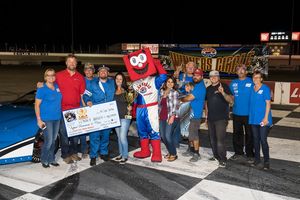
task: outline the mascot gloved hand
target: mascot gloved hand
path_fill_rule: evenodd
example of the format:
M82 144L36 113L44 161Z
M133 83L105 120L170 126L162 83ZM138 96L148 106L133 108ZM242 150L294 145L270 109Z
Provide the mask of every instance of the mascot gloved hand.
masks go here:
M159 91L161 87L167 78L166 72L161 64L159 60L156 60L152 58L149 48L146 48L129 54L124 56L123 59L128 72L130 78L133 83L133 88L138 94L136 101L137 105L136 115L136 119L138 132L140 139L141 150L134 153L134 157L139 158L146 158L150 156L151 152L149 146L149 142L152 147L152 153L151 162L161 162L162 160L159 127L158 104L158 99Z

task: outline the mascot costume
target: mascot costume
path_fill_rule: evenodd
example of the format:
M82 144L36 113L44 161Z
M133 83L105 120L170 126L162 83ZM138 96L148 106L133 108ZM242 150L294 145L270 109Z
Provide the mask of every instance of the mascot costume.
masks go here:
M145 48L125 56L123 58L125 64L130 78L133 83L133 88L138 94L136 101L136 118L138 133L140 138L140 142L141 150L134 153L134 157L139 158L145 158L150 157L151 153L149 146L150 143L152 147L152 153L151 162L160 162L162 161L160 136L159 129L158 102L158 97L160 88L163 84L167 77L166 72L158 59L156 60L152 58L149 48ZM156 76L152 75L159 74Z

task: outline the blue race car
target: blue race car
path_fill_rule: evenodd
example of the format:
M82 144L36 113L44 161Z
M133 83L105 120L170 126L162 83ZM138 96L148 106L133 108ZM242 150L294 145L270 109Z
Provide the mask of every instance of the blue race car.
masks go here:
M35 90L29 92L12 102L0 105L0 164L6 164L29 161L40 162L40 155L41 147L43 143L43 132L37 125L34 108L35 95L36 91ZM57 137L56 143L55 154L59 147L59 140Z

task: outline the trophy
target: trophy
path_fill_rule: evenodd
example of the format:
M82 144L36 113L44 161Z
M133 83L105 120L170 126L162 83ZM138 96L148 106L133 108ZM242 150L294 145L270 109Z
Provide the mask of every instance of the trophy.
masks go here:
M125 97L129 107L130 106L131 106L135 99L137 95L137 94L133 89L132 84L127 84L129 85L128 90L129 91L125 93ZM132 116L129 109L126 116L125 114L125 119L132 119Z
M178 85L178 88L180 88L185 84L183 82L179 80L179 76L180 72L184 71L183 70L183 66L184 64L182 61L181 65L176 67L175 73L177 73L177 76L176 81Z

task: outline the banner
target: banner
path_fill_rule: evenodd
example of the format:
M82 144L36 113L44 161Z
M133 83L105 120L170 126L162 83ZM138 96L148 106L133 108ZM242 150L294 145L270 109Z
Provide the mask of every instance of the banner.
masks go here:
M117 106L115 101L94 105L91 107L84 107L63 111L63 116L68 136L71 137L96 131L112 128L120 126L120 122L119 117Z
M124 51L133 50L133 51L141 49L140 48L140 44L138 43L122 43L122 50Z
M223 46L215 48L210 47L206 47L199 50L199 47L197 50L181 52L170 51L169 55L175 70L177 66L183 65L190 61L192 61L196 63L198 67L206 71L216 70L225 73L234 74L236 66L240 64L246 64L248 72L252 73L254 70L258 70L267 75L268 73L268 52L266 47L251 47L249 46L245 47L241 46L237 47L237 46L232 47L228 46Z
M141 44L141 48L149 48L152 55L153 54L158 54L159 52L159 44Z
M295 83L291 82L290 85L290 101L288 102L293 103L298 103L299 105L300 101L300 83Z
M25 56L23 55L30 56L48 56L48 52L34 52L20 51L16 51L12 53L14 54L12 55L16 55Z

